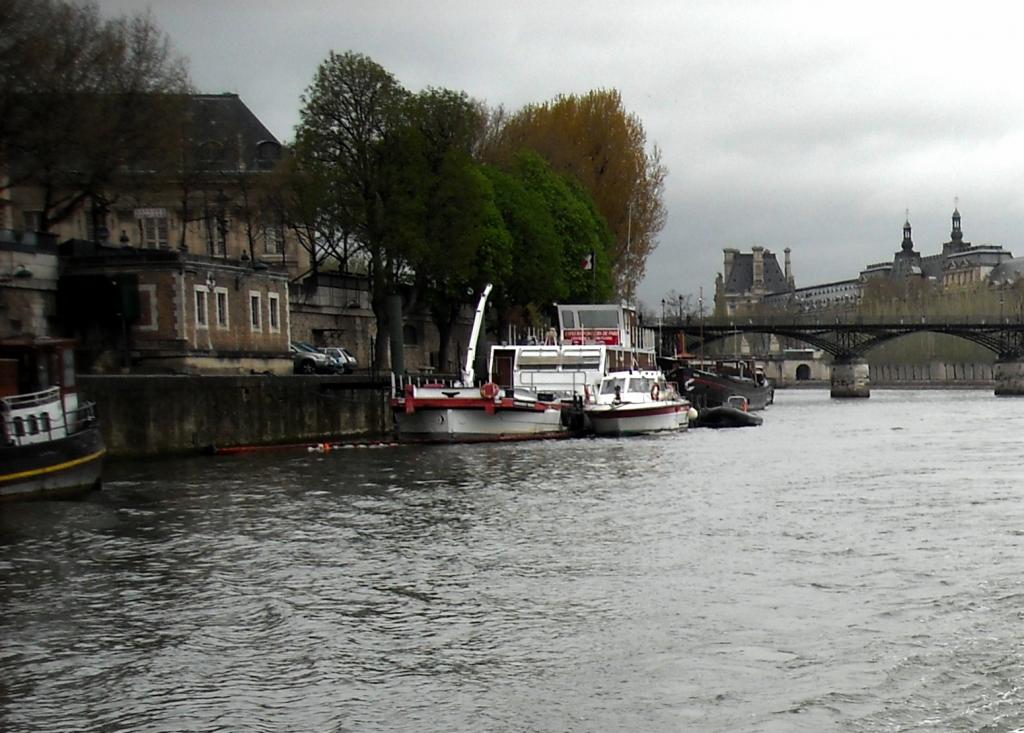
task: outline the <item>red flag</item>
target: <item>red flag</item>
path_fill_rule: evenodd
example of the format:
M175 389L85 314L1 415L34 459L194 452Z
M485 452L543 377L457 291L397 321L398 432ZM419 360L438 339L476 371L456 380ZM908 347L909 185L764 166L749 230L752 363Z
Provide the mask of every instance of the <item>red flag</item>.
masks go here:
M589 253L583 257L581 261L581 266L583 270L592 270L594 266L594 257L593 253Z

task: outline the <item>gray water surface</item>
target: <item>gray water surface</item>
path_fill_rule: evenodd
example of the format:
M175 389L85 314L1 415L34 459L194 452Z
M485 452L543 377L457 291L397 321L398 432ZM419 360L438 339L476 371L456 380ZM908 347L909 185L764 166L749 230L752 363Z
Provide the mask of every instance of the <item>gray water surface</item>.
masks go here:
M986 391L874 391L869 400L833 401L825 391L780 391L762 427L621 439L345 450L324 455L287 453L112 465L104 489L83 501L12 505L0 509L0 731L1011 731L1024 727L1024 464L1024 401L996 398Z

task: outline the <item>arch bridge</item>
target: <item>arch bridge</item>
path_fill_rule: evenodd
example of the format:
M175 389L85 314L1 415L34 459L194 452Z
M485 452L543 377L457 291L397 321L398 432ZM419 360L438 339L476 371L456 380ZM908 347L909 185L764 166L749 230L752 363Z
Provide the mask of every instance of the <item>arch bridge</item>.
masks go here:
M804 342L833 356L831 387L833 397L867 397L870 393L866 353L879 345L906 335L918 333L940 333L960 338L979 345L996 354L995 377L995 394L1000 395L1024 395L1024 323L1003 320L970 322L930 321L922 318L920 322L864 323L756 323L752 321L741 323L671 326L663 325L661 329L661 353L673 353L677 345L682 346L690 353L696 353L703 346L735 335L760 334L785 337Z

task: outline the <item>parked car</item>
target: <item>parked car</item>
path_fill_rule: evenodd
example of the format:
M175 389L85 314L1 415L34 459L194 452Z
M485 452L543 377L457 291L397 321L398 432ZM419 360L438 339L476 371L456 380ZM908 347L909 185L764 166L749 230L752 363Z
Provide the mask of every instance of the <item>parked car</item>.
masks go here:
M358 362L355 356L347 349L343 347L324 347L320 350L335 359L341 366L344 373L352 373L358 366Z
M303 342L291 342L290 349L293 359L293 372L302 374L335 373L341 368L334 358L318 350L310 344Z

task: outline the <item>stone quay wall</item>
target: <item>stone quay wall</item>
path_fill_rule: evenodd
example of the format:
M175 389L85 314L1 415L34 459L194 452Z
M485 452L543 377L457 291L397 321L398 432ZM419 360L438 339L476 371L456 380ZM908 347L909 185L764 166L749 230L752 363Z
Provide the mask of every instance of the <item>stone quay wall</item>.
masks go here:
M217 447L379 439L391 435L391 417L388 408L389 385L363 376L199 376L79 375L79 388L85 398L95 401L108 451L112 457L140 457L191 453Z

